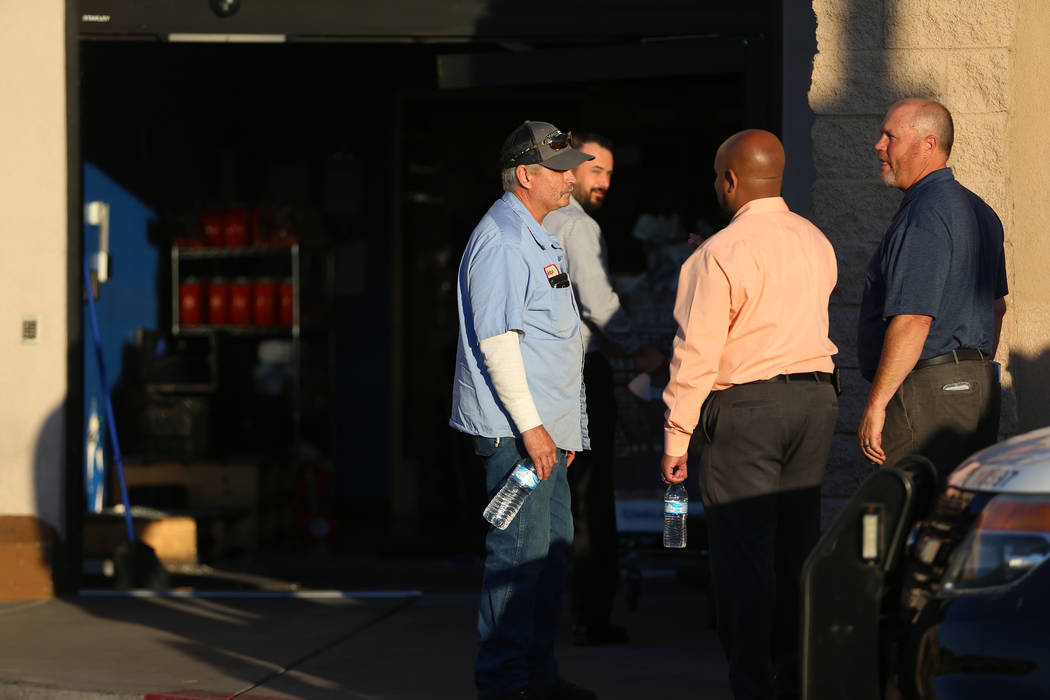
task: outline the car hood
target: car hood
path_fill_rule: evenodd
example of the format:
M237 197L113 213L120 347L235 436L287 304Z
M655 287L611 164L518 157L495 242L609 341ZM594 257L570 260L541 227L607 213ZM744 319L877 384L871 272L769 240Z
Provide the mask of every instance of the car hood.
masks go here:
M991 446L974 454L953 471L948 480L949 486L968 491L1014 493L1050 493L1050 427L1044 427L1009 439Z

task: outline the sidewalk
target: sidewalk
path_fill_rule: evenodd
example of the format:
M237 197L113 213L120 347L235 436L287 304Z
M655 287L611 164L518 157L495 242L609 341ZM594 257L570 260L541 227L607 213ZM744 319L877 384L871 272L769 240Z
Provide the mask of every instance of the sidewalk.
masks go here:
M201 591L137 597L81 594L43 602L0 604L0 698L23 700L181 700L185 698L302 699L355 698L374 700L469 700L475 697L471 675L476 636L477 591L471 587L444 585L430 589L331 591L215 591L212 597ZM658 693L662 696L703 696L709 700L730 699L721 650L707 622L708 604L703 590L668 575L643 579L637 610L625 610L621 594L614 620L630 629L629 644L606 647L575 647L569 643L567 626L558 645L563 677L596 691L603 700L635 699Z

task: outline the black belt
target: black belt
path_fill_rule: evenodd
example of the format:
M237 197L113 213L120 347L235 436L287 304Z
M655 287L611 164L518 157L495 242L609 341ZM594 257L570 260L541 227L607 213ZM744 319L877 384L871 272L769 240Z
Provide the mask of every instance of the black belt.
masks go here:
M829 373L813 371L815 372L808 372L785 374L781 374L767 379L748 382L745 384L787 383L808 381L822 383L832 383L832 375Z
M914 370L951 363L958 363L963 361L990 360L990 356L975 348L959 348L944 354L918 361L914 366Z

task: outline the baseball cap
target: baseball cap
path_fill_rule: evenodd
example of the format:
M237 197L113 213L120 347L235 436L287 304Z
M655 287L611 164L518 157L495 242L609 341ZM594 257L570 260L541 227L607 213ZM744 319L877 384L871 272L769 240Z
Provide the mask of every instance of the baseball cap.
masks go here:
M501 168L510 168L518 165L541 164L550 169L560 171L568 170L595 157L576 150L571 145L570 132L562 132L552 124L546 122L526 120L507 137L501 150Z

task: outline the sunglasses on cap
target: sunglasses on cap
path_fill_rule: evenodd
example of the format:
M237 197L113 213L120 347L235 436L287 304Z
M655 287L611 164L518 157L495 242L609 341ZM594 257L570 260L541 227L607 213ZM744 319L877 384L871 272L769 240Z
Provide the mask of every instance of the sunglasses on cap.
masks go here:
M571 146L571 132L563 132L556 130L550 134L540 142L525 148L508 159L508 161L512 163L529 151L545 146L547 146L556 151L564 149Z

